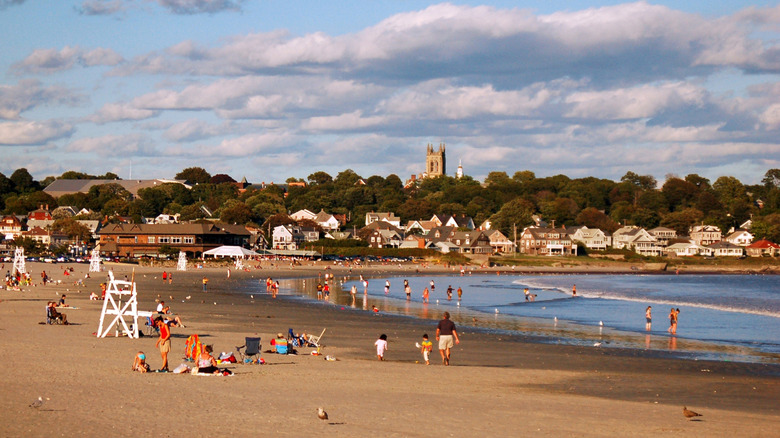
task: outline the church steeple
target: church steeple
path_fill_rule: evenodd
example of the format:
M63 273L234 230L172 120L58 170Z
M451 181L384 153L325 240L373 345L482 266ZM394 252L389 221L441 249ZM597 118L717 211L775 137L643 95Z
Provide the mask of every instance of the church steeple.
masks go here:
M426 173L428 177L435 177L447 174L446 173L446 157L445 153L446 145L442 142L439 146L438 151L435 150L432 144L427 144L426 163Z
M459 164L456 173L456 178L458 179L462 178L464 174L463 173L462 161L463 160L459 159Z

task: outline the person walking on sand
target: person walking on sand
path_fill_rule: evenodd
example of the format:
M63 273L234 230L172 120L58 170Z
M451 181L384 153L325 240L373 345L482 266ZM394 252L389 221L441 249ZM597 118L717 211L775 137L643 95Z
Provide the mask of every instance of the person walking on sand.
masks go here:
M646 331L651 331L652 314L651 313L651 306L648 306L646 310Z
M162 280L164 284L167 280L167 272L165 271L163 271L162 276Z
M375 343L377 351L377 356L379 361L384 361L384 353L388 350L387 335L383 333Z
M170 340L171 336L170 329L167 324L163 321L162 317L156 317L155 322L159 330L159 337L155 345L160 350L162 361L162 365L158 372L168 372L168 354L171 348L171 342Z
M451 321L449 312L443 312L443 319L439 321L436 331L436 339L439 343L439 349L442 359L442 363L446 366L450 366L451 350L455 344L459 344L459 338L457 333L455 324Z
M202 280L202 284L203 292L207 292L207 287L208 281L209 281L207 277L204 276Z
M433 345L429 338L427 333L423 335L423 340L421 344L421 350L426 365L430 365L430 354L432 351Z
M172 284L173 274L174 273L169 273L168 276L168 284Z

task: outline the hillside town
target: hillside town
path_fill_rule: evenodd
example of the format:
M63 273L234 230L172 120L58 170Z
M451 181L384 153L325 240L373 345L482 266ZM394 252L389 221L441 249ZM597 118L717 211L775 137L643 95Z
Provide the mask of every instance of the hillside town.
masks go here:
M659 190L653 177L627 173L620 183L592 179L570 180L561 176L541 179L526 170L512 176L493 171L481 184L464 174L461 162L454 178L446 176L446 145L427 146L424 172L410 177L403 185L397 176L363 178L348 169L334 179L322 171L309 176L308 180L290 178L285 184L238 182L226 174L212 176L200 168L186 169L174 179L122 180L110 173L103 178L72 172L38 183L21 168L10 179L3 176L5 211L0 223L3 241L0 252L8 258L16 247L24 247L29 254L80 258L96 247L102 256L123 258L166 257L182 252L193 258L222 245L240 246L273 256L320 257L343 246L426 251L430 254L578 256L626 251L645 257L685 257L728 258L780 256L778 209L780 171L774 168L766 173L761 197L731 177L719 178L714 184L694 174L682 179L670 176ZM592 183L584 199L565 185L576 181L580 185ZM329 196L347 201L330 203L332 210L325 209ZM593 193L601 185L605 193Z

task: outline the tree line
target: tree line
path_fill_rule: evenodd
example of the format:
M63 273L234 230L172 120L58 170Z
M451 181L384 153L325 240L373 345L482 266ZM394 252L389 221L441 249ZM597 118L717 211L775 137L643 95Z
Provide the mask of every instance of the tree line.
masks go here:
M305 208L315 213L322 209L331 214L343 214L349 218L348 227L362 228L366 212L374 211L393 212L404 221L429 218L434 214L469 215L477 225L486 220L510 237L514 226L519 230L533 223L532 216L539 215L546 221L557 226L583 225L612 232L622 225L635 225L647 228L662 226L676 230L679 235L686 235L690 226L702 223L718 226L725 232L752 218L752 232L758 237L780 242L780 169L769 169L759 184L748 185L731 176L722 176L713 181L695 174L685 176L667 175L662 185L652 176L628 172L618 181L589 177L572 179L564 175L538 177L530 170L519 171L510 176L507 172L490 172L482 182L467 176L458 179L448 176L424 179L407 188L397 175L362 177L349 168L333 176L321 171L313 173L306 178L289 178L287 188L271 184L264 188L252 186L241 192L232 177L224 174L212 175L203 168L193 167L182 170L175 178L193 183L192 189L173 183L140 190L137 199L119 185L111 183L92 187L89 192L64 195L57 200L42 191L55 177L36 182L26 169L18 169L9 178L0 173L0 195L5 214L25 214L46 203L53 209L57 204L89 209L94 213L84 218L116 221L120 217L130 217L133 222L163 214L181 214L181 221L207 218L207 211L227 223L253 225L267 231L268 226L288 222L286 214ZM102 179L117 179L115 174L96 176L70 171L59 178Z

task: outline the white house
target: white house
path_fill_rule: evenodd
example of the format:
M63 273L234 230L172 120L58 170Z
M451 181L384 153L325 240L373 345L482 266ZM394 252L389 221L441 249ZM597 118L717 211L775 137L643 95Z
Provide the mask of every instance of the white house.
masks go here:
M370 212L366 213L366 217L365 221L366 227L372 223L381 221L386 222L392 225L397 228L401 228L400 222L400 218L396 217L393 212Z
M698 225L690 228L689 237L690 235L691 240L702 246L706 246L722 240L722 235L719 227L711 225Z
M661 246L668 246L670 240L677 238L677 234L675 230L669 228L663 227L657 227L647 231L648 233L655 237Z
M335 231L339 229L340 223L336 217L321 210L313 219L323 230L328 231Z
M584 226L576 227L567 228L567 232L570 232L570 238L574 241L581 241L587 248L597 250L605 250L612 245L612 237L603 231L597 228L591 229Z
M316 216L317 215L307 209L302 209L290 215L291 218L297 221L304 220L314 220Z
M489 238L490 244L494 252L501 253L511 253L515 252L515 244L510 240L500 231L496 229L492 230L483 231L483 235L484 234Z
M710 250L694 242L681 242L668 246L665 250L668 255L673 255L681 257L685 256L706 255L710 255Z
M312 228L296 226L294 225L283 225L274 228L272 234L272 244L274 249L291 250L298 250L305 242L318 240L319 236L319 232Z
M744 247L735 244L727 241L720 241L708 246L708 248L714 256L719 257L740 257L744 255L745 249Z
M725 241L736 245L745 247L751 244L754 238L754 237L749 231L743 230L737 230L727 236L724 240Z

